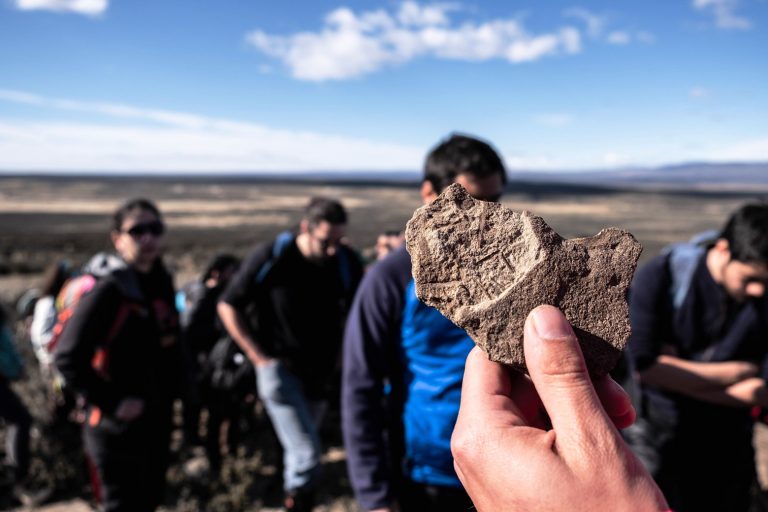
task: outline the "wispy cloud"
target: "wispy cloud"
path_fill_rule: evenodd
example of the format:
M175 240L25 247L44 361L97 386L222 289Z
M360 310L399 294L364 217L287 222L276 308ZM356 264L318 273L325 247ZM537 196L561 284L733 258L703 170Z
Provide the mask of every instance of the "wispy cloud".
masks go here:
M582 38L579 29L565 25L547 32L535 34L528 31L518 19L497 19L481 23L466 21L460 24L452 22L449 14L461 8L456 4L439 4L421 5L413 1L405 1L394 14L383 9L358 13L346 8L335 9L326 16L322 29L316 32L303 32L286 36L272 35L258 29L247 35L246 40L263 53L284 63L295 78L310 81L344 80L375 72L384 67L404 63L419 57L432 57L440 59L470 61L505 60L512 63L528 62L560 54L578 54L582 49Z
M14 0L15 7L20 10L45 10L57 12L70 12L94 17L103 14L108 7L109 0Z
M716 149L707 155L712 160L718 161L741 162L763 162L768 161L768 136L760 138L755 138L739 142L720 149Z
M584 8L577 7L575 8L568 9L562 14L565 16L580 19L586 24L587 29L587 33L590 37L595 38L601 36L607 23L607 19L606 16L596 14Z
M715 24L718 28L746 30L752 28L752 22L747 18L736 13L739 6L739 0L693 0L692 5L697 10L708 13L714 17Z
M45 109L54 117L57 110L75 111L105 116L107 122L20 121L0 118L0 170L144 171L181 171L198 172L252 170L272 171L343 170L417 170L423 157L424 148L301 131L277 130L260 124L199 116L194 114L108 103L86 102L44 97L20 91L0 90L0 101L26 104Z
M709 98L712 94L710 90L706 88L697 86L690 89L689 93L689 97L693 99L702 99Z
M544 114L540 114L534 117L534 122L537 124L550 127L564 127L572 124L574 120L570 114L566 113L546 113Z
M610 44L617 45L625 45L631 43L631 37L629 33L621 31L614 31L607 35L606 41Z

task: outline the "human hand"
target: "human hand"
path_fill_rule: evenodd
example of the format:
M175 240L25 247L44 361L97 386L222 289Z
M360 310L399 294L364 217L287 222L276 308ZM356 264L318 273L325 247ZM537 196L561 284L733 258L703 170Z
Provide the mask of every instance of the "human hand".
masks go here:
M524 351L530 378L491 361L477 347L470 353L466 364L459 415L451 443L457 473L478 511L583 511L606 510L658 511L668 509L665 499L646 470L625 444L615 426L624 427L634 422L635 412L627 395L609 376L591 380L573 330L559 310L550 306L539 306L529 315L525 325Z
M261 355L263 356L254 356L251 360L256 368L261 368L269 366L277 361L276 359Z
M371 510L368 512L399 512L399 507L395 506L391 506L389 507L384 507Z
M115 418L121 421L130 422L135 420L140 417L144 410L144 400L133 397L128 397L120 401L114 413Z
M733 384L749 378L757 376L759 372L759 368L756 364L744 361L725 361L718 364L720 376L724 384Z

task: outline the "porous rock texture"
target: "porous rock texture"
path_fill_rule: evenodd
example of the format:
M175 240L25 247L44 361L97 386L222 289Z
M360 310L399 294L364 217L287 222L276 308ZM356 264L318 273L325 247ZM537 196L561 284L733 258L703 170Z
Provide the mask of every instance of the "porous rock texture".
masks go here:
M474 200L458 183L449 187L433 202L418 209L407 225L406 236L407 250L411 256L417 296L425 303L434 307L466 332L492 359L526 372L523 348L523 326L528 313L538 305L549 304L561 309L574 328L590 372L594 375L603 375L613 368L625 346L630 333L626 296L642 247L630 233L616 228L603 229L594 237L565 240L552 230L543 219L528 212L515 212L497 203Z

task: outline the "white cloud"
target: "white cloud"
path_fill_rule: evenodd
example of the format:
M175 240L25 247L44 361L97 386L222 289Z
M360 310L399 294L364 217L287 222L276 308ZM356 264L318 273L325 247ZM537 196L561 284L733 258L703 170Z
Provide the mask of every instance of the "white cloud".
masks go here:
M609 44L618 45L625 45L631 43L631 37L629 33L622 31L613 31L607 36L606 40Z
M711 91L703 87L693 87L689 92L689 97L695 99L703 99L707 98L711 96Z
M739 4L739 0L693 0L692 4L695 9L700 11L707 12L714 16L715 24L718 28L746 30L752 27L752 23L748 18L735 14Z
M499 59L515 63L534 61L548 56L579 53L582 49L581 34L576 28L565 26L542 34L531 34L517 19L498 19L480 23L469 21L459 24L452 23L448 15L459 8L456 4L434 4L423 6L411 0L401 4L398 12L393 15L383 10L356 13L347 8L336 9L326 16L323 28L316 32L302 32L287 36L271 35L258 29L247 35L246 40L266 55L282 61L297 79L312 81L340 80L358 77L377 71L384 67L403 63L418 57L432 57L451 60L476 61Z
M404 25L426 26L433 25L445 25L449 24L449 20L447 16L447 12L453 10L458 10L458 5L454 4L437 4L426 6L420 6L417 2L411 1L404 1L400 8L397 17L400 22Z
M595 38L599 37L603 32L604 28L607 23L606 17L595 14L588 10L583 8L572 8L563 12L564 16L576 18L581 20L587 25L587 32L590 37Z
M728 145L729 146L712 151L708 156L709 160L728 162L749 162L768 161L768 135L766 137L751 139Z
M552 127L564 127L572 124L574 120L572 115L565 113L544 113L546 114L541 114L534 117L534 122L540 125Z
M109 0L15 0L15 5L18 10L46 10L58 12L71 12L91 16L97 16L103 14L108 7Z
M114 104L74 101L43 97L23 92L0 90L0 100L34 105L54 111L65 110L99 114L108 118L108 123L89 122L27 121L0 118L0 170L93 171L172 171L207 172L248 170L275 171L342 170L417 170L423 158L423 148L307 132L274 129L260 124L205 117L192 114Z

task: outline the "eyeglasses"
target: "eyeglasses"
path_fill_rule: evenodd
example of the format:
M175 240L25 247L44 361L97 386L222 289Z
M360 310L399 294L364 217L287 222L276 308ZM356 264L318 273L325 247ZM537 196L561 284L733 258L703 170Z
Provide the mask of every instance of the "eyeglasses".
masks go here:
M154 236L159 236L163 234L165 230L165 227L163 223L159 221L150 222L141 224L137 224L124 231L133 238L138 238L146 234L150 234Z

